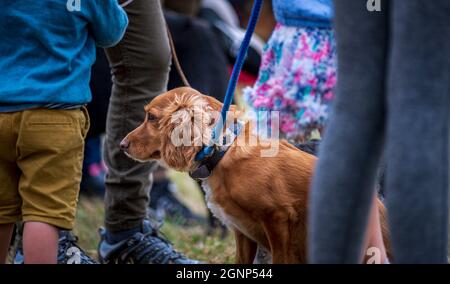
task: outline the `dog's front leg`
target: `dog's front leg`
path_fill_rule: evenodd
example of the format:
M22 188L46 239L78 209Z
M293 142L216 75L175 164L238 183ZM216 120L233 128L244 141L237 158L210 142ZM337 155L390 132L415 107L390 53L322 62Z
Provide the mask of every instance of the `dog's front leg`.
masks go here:
M235 229L234 232L235 232L236 248L236 258L235 260L236 264L252 264L255 258L257 249L257 243L250 239L242 233L239 231Z
M271 221L264 223L263 227L270 245L270 249L271 251L273 264L293 264L298 262L293 252L289 249L290 239L289 227L287 223Z

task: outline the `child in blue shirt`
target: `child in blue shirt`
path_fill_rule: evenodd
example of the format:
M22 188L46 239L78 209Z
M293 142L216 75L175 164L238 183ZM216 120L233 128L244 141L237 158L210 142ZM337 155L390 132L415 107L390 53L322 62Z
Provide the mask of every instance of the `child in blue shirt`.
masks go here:
M39 1L17 0L3 0L0 12L0 71L0 263L4 263L14 223L20 220L24 221L24 249L25 263L56 263L58 228L71 230L73 227L81 175L84 141L89 125L89 119L84 107L91 99L89 87L90 70L95 58L95 46L108 47L117 44L124 34L128 23L127 15L116 0L45 0Z

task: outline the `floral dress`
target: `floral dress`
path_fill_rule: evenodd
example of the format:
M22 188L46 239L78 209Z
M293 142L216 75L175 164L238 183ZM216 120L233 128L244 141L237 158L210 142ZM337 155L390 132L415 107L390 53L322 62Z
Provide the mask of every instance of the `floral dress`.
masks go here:
M314 133L321 133L328 119L331 103L334 97L333 90L336 83L336 68L337 64L335 40L332 29L304 27L287 27L278 23L269 41L265 47L258 78L254 86L244 89L244 100L250 108L249 119L257 119L258 111L279 111L280 129L280 136L300 143L309 140Z

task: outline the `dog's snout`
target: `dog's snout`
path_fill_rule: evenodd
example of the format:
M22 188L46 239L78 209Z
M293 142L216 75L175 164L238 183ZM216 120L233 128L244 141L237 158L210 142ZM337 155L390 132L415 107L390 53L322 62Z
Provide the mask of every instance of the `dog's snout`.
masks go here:
M128 149L130 144L129 140L126 138L124 139L120 142L120 148L124 151Z

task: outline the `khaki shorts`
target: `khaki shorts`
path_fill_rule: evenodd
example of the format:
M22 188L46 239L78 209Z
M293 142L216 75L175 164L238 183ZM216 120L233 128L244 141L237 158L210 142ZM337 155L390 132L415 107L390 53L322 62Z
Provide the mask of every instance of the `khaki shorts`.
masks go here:
M10 113L0 113L0 224L13 223L17 221L31 221L47 223L65 229L73 229L78 197L84 148L84 140L89 127L89 118L86 108L72 110L58 110L36 109Z

